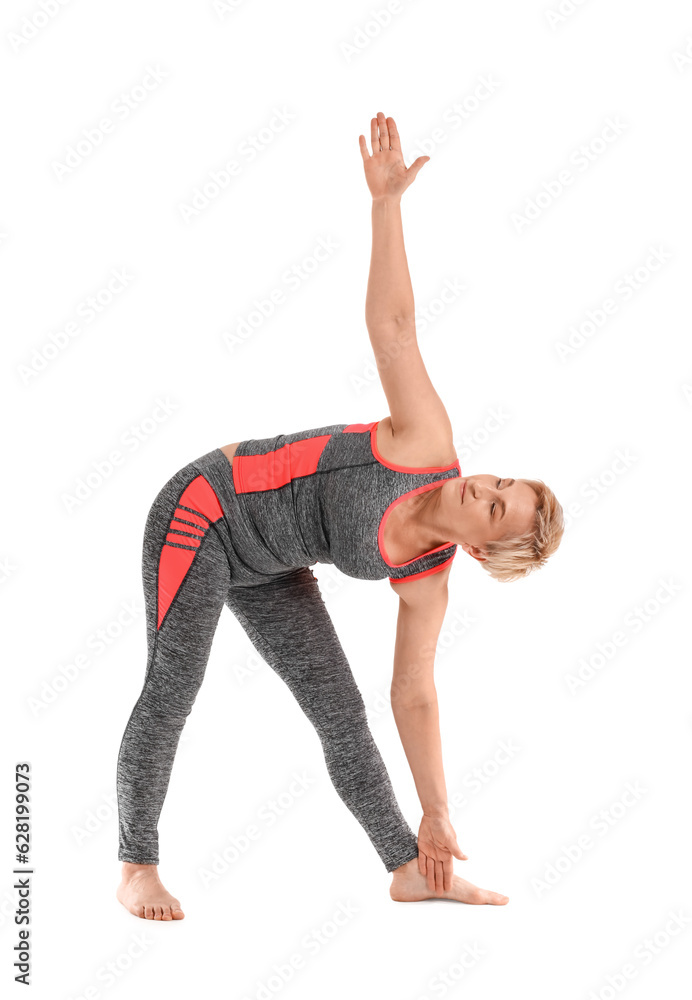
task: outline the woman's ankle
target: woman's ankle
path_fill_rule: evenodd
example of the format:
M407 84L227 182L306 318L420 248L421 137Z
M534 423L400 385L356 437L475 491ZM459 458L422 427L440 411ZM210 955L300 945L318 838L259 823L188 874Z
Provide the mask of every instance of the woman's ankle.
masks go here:
M130 877L141 872L156 872L158 866L155 864L134 863L125 861L126 862L122 862L122 871L123 877Z
M417 866L417 858L414 858L394 869L391 873L393 875L402 874L409 870L414 866L418 867Z

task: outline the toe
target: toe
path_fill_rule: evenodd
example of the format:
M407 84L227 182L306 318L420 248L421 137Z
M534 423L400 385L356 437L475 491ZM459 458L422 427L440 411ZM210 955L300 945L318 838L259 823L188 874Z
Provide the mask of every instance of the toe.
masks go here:
M154 910L153 906L149 905L145 905L144 910L144 915L146 919L153 919L154 915Z
M154 905L154 920L161 920L162 916L163 910L161 905Z
M171 908L172 914L173 919L184 919L184 913L180 907L176 906Z
M508 896L492 891L487 891L485 895L487 897L484 901L491 904L498 905L505 905L508 901Z
M172 919L169 905L164 905L162 908L162 920L170 920Z

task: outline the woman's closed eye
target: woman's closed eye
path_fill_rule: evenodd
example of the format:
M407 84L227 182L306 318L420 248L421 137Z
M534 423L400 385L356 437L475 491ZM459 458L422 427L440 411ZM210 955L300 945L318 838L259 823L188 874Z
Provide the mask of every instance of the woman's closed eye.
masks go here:
M491 518L491 520L494 515L494 511L496 506L497 506L495 502L494 501L491 505L491 511L490 509ZM497 487L499 488L502 481L501 479L498 479L497 483Z

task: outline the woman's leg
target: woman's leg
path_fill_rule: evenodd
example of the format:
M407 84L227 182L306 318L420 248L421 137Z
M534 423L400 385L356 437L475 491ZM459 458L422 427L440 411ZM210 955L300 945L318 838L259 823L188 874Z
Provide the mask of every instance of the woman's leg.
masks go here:
M159 862L158 825L180 736L202 682L214 635L230 582L227 556L212 522L221 515L216 498L208 482L189 466L171 479L155 500L148 517L145 531L142 564L147 626L148 658L143 688L129 718L121 742L117 764L117 788L119 819L119 841L118 858L130 873L134 866L156 866Z
M241 624L259 653L289 687L319 735L330 777L338 794L364 829L389 872L418 856L417 839L400 811L386 768L369 728L364 703L314 576L309 568L301 568L260 586L230 588L226 602Z

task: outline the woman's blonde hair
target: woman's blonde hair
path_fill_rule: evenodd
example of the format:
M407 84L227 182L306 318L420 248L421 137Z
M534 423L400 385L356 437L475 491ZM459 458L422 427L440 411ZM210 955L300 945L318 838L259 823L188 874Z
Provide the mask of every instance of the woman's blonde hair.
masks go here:
M549 556L556 551L563 535L565 525L563 509L550 489L542 480L521 480L533 488L538 498L534 526L532 531L499 540L487 541L484 546L488 557L479 563L493 578L501 582L507 582L527 576L531 572L544 566Z

